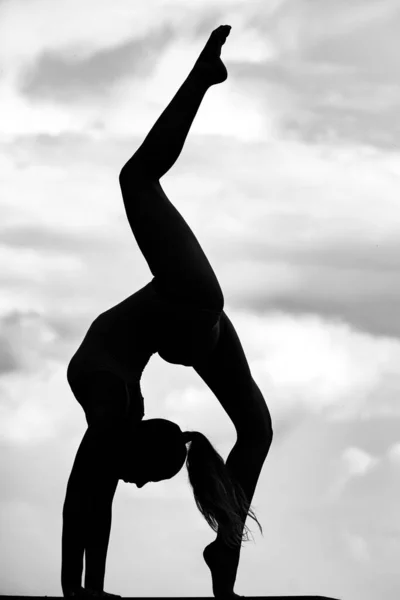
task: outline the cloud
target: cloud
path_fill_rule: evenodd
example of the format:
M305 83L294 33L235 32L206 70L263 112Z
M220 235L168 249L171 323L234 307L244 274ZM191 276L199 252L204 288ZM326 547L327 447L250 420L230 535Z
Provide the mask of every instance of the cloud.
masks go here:
M395 464L399 463L400 465L400 441L399 443L393 444L389 449L387 453L389 459Z
M163 49L171 40L172 33L167 30L160 30L157 34L153 34L146 38L127 42L114 48L100 51L93 55L83 59L73 53L69 55L50 53L43 53L38 60L21 78L20 91L32 101L36 102L48 99L66 104L77 102L82 104L91 103L96 99L101 98L104 103L109 99L113 85L124 78L144 80L150 76L155 64Z
M358 562L365 563L363 562L368 562L372 559L369 549L368 544L362 536L350 533L343 534L344 535L347 546L351 556L354 559Z
M12 350L10 343L6 336L0 334L0 376L6 373L16 370L18 366L18 362L16 357Z
M344 0L339 0L334 3L319 4L305 0L300 0L296 2L279 2L265 24L260 17L264 12L270 12L267 5L258 6L254 11L254 15L251 22L253 27L257 30L263 29L276 45L281 58L307 58L309 51L314 49L320 44L329 43L333 40L341 40L343 36L354 37L359 31L363 32L368 26L385 23L391 23L399 14L397 0L383 0L379 3L375 0L356 0L350 5ZM325 27L329 22L329 28Z
M316 313L347 322L378 335L397 335L400 331L395 318L400 292L397 276L399 226L397 192L399 174L395 157L379 151L368 152L348 146L311 148L298 142L265 144L255 141L246 143L245 150L239 140L212 138L214 154L209 153L210 140L194 135L187 144L177 167L163 182L167 194L195 230L217 273L227 298L236 308L250 308L260 313L275 309L297 314ZM58 259L65 262L64 273L85 285L87 276L96 287L100 274L96 257L102 257L104 270L111 268L116 275L123 272L132 256L139 273L148 278L146 265L135 244L125 217L117 177L120 168L140 142L139 136L122 140L94 139L82 135L57 137L43 136L34 142L21 138L11 146L8 159L4 151L3 191L3 244L14 250L4 250L15 277L26 250L39 264L37 274L53 271ZM28 270L27 276L34 279L37 268ZM65 278L58 283L67 294ZM117 263L110 260L110 250L113 256L120 255Z
M12 250L0 246L0 263L1 275L0 280L10 281L14 278L18 279L22 279L26 282L31 279L36 282L44 282L51 273L63 271L67 274L78 270L81 266L80 261L70 256L63 256L53 251L52 256L45 255L30 249L17 249Z
M191 69L206 39L190 38L190 31L184 35L176 31L173 40L171 26L160 27L158 31L113 48L99 51L93 55L83 58L72 51L68 54L47 50L40 54L35 62L27 63L20 73L17 84L13 84L7 79L0 88L0 94L4 108L2 128L8 136L36 133L53 135L63 133L76 135L84 130L92 137L108 135L117 136L144 135L159 115L173 96ZM205 101L200 118L196 120L193 131L205 135L232 135L232 123L236 123L236 136L242 140L260 139L271 126L269 116L265 115L266 101L258 98L249 90L246 94L233 78L223 87L219 87L214 102L211 108ZM241 48L245 48L248 61L259 60L264 44L260 35L253 35L251 43L246 30L237 32L241 45L232 52L234 58Z
M58 335L45 318L34 312L22 313L15 311L2 317L0 321L1 343L3 358L1 369L2 375L0 383L1 391L1 439L8 443L22 444L37 443L55 436L58 424L64 413L54 400L61 397L57 388L60 384L60 377L66 377L59 370L60 351ZM3 359L7 351L7 360Z
M346 449L343 453L342 457L343 461L347 468L349 476L363 476L372 468L378 463L378 460L370 455L362 449L354 447L351 447Z
M15 0L1 5L0 52L7 56L9 65L13 68L22 64L35 62L38 57L46 52L63 53L67 56L72 54L84 60L102 50L115 47L147 34L153 29L158 29L161 21L165 20L163 13L167 12L162 1L152 0L153 8L158 11L157 25L145 5L133 5L125 0L116 0L111 11L109 6L99 4L93 0L87 0L82 3L77 0L58 2L56 7L51 0L33 0L27 3L23 0ZM71 16L79 14L79 19Z
M292 312L321 312L329 317L347 320L371 332L390 335L397 332L395 313L399 295L398 279L395 274L398 268L398 205L397 200L398 174L390 155L375 151L367 152L347 146L335 149L322 146L313 149L303 145L275 142L270 150L257 144L246 146L246 161L233 146L221 145L221 179L226 182L218 188L218 204L213 204L213 219L209 221L207 233L215 249L218 266L224 264L225 273L221 275L227 295L237 307L251 306L260 312L276 307ZM198 161L197 172L203 169ZM228 161L236 167L227 168ZM238 264L242 275L237 275Z
M318 30L318 24L314 31L317 37L305 40L305 50L302 57L320 63L341 65L353 69L353 73L366 78L377 76L382 81L382 75L392 73L391 81L395 83L394 72L399 63L398 55L392 51L398 44L398 37L396 33L400 19L400 12L398 4L392 0L381 2L359 2L349 9L348 5L343 2L334 5L330 4L331 11L320 11L320 20L329 21L331 25L327 36L322 30Z
M399 415L397 398L400 391L400 377L397 373L397 366L400 356L400 343L396 340L373 337L357 331L342 323L324 320L314 315L293 316L282 313L269 313L258 317L242 311L236 315L234 323L240 333L253 375L261 388L271 410L273 420L285 420L292 410L300 407L302 411L325 415L329 419L344 421L366 418L370 419L379 414Z
M174 11L164 2L152 0L158 16L156 24L149 18L146 10L122 0L115 2L113 11L94 5L92 0L79 4L80 20L69 19L73 7L72 3L58 2L56 12L49 0L36 0L28 4L16 0L3 6L0 52L7 56L9 69L3 82L2 103L8 115L2 124L3 132L43 131L50 132L87 130L93 133L102 128L118 134L132 130L132 106L143 115L148 114L146 90L138 90L138 77L151 91L155 84L148 78L151 70L158 89L163 88L172 96L178 83L173 76L182 65L182 79L189 70L202 45L205 35L222 19L233 23L234 33L224 49L232 80L231 97L236 96L238 106L245 102L243 109L229 112L238 126L240 139L255 139L257 131L271 132L271 116L263 124L262 105L273 108L272 130L280 135L299 137L309 142L348 140L390 148L398 141L400 133L395 116L400 94L395 77L398 70L395 48L398 44L396 19L400 18L396 4L391 0L353 3L351 7L343 2L322 7L305 2L276 2L266 5L259 3L243 12L231 2L207 16L206 7L188 11L178 4ZM34 106L26 102L14 88L19 85L36 100ZM228 119L220 120L220 134L229 132ZM376 74L382 74L384 64L388 77L377 86ZM218 120L202 127L216 131Z
M397 77L399 66L399 42L397 34L400 16L397 2L393 0L378 2L372 0L368 2L355 2L350 5L344 2L318 4L300 1L284 3L265 23L258 12L251 20L251 25L257 33L263 32L266 41L265 48L270 47L275 51L261 64L253 65L249 68L239 68L232 64L234 76L244 82L250 78L258 83L258 94L263 81L268 99L272 94L277 96L276 113L280 117L275 124L280 136L299 138L313 144L324 141L334 144L344 140L391 149L397 147L400 135L396 117L400 94Z

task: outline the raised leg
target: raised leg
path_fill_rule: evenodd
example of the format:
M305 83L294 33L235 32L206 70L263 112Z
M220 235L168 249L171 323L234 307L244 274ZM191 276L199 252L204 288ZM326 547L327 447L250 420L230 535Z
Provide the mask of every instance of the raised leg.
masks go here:
M157 121L139 148L123 167L120 174L120 183L127 217L137 242L152 272L156 289L167 298L182 304L187 303L200 307L223 310L223 295L214 272L193 232L162 190L159 180L173 165L181 152L189 130L204 96L210 86L223 81L227 78L227 71L220 58L221 49L230 30L229 26L221 26L213 32L188 77Z
M193 365L195 369L216 396L234 424L237 434L237 440L226 461L226 465L231 475L242 487L250 507L261 471L272 441L272 421L267 405L259 388L253 378L241 344L233 325L224 311L220 320L220 336L213 353L201 363ZM216 539L204 550L204 558L211 571L213 584L213 592L216 597L232 595L238 567L241 547L230 548L225 545L218 533ZM244 529L247 512L243 517L243 527Z
M230 26L219 26L211 35L190 73L169 104L154 125L139 148L123 168L121 173L125 184L135 187L136 173L132 179L129 175L130 167L135 167L139 162L143 172L152 179L158 180L173 166L180 154L189 131L204 96L210 86L221 83L227 79L227 70L220 57L222 47L230 31Z

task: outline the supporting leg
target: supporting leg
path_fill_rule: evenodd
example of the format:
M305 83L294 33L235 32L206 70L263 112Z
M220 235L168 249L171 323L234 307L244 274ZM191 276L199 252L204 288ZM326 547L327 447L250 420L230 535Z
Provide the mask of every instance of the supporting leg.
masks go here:
M220 320L220 337L212 354L207 360L195 365L195 369L217 398L235 426L237 434L237 440L226 461L226 465L231 475L241 486L250 507L261 471L272 441L272 422L270 413L262 393L253 378L241 343L233 325L224 310ZM239 562L241 546L230 548L223 541L219 532L215 540L205 548L203 556L211 571L214 596L232 595ZM243 530L247 514L242 514Z
M238 439L230 453L226 462L226 466L231 474L242 487L250 507L258 480L272 441L272 430L266 433L264 442L258 444L250 439ZM211 570L213 593L215 597L221 597L232 594L236 579L240 556L241 547L229 548L222 540L219 532L216 539L205 548L203 555L206 563ZM247 513L242 515L244 529Z

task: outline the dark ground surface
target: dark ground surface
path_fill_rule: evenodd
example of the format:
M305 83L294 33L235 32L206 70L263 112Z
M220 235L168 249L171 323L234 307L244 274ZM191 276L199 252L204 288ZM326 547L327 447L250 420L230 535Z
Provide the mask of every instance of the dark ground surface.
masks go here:
M212 600L214 596L171 596L159 597L145 596L141 597L135 596L130 597L126 596L122 596L123 600ZM289 598L292 600L341 600L338 598L330 598L327 596L244 596L244 598L250 598L253 600L284 600ZM61 600L62 596L0 596L0 600Z

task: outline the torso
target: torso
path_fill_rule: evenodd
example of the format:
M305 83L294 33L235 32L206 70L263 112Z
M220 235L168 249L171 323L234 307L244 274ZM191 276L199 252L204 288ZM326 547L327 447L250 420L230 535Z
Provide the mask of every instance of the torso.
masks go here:
M67 379L76 398L84 409L91 381L95 387L96 372L105 371L121 379L125 384L128 404L135 404L131 408L143 417L144 413L143 397L140 388L141 375L151 356L156 352L167 362L189 366L202 355L212 351L219 337L219 325L218 314L205 310L194 310L182 305L172 305L162 301L151 282L138 291L110 309L100 314L91 324L80 346L69 362L67 370Z
M73 393L80 404L85 409L87 391L90 387L90 382L96 380L96 372L103 371L108 372L122 380L125 384L128 403L134 399L139 404L144 404L140 389L140 381L142 373L150 358L157 350L154 316L157 311L157 300L154 289L150 283L112 308L100 314L91 324L80 346L71 359L67 369L67 378Z

